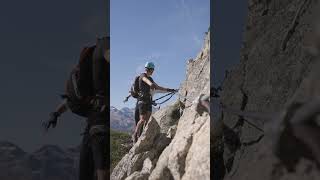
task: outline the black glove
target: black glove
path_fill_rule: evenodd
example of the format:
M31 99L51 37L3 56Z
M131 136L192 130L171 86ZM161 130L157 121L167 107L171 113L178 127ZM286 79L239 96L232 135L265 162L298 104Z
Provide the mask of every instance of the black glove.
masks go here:
M56 127L57 121L58 118L60 114L57 112L53 112L51 113L50 114L50 118L42 123L42 125L45 129L47 131L50 127L51 125L54 129Z
M168 87L167 91L170 92L177 92L177 90L173 89L169 89Z

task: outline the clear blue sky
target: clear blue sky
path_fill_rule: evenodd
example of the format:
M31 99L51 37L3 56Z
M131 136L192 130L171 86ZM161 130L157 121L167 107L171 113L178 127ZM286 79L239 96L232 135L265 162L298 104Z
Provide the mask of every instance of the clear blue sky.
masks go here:
M131 99L125 104L122 102L128 91L135 76L144 71L143 67L146 61L153 61L156 67L152 77L158 85L171 88L178 88L186 76L186 61L191 58L194 58L202 47L205 34L209 27L210 13L210 0L141 0L137 1L125 0L111 0L111 26L111 50L110 54L111 58L111 83L111 105L118 108L127 107L134 108L135 99Z

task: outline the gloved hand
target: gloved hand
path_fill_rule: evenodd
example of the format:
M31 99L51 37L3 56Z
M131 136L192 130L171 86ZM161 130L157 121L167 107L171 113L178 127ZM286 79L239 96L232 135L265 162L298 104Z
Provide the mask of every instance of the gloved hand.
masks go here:
M56 127L58 116L59 118L59 113L57 112L53 112L51 113L50 114L50 118L48 120L44 121L43 121L42 125L45 129L47 131L50 127L51 125L54 129Z
M167 88L167 91L170 92L177 92L179 90Z
M123 103L126 103L131 96L130 94L129 96L128 96L124 99Z

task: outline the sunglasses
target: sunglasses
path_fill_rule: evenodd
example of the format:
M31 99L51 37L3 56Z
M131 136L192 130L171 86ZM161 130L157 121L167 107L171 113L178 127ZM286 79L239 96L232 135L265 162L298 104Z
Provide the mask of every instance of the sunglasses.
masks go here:
M147 68L147 71L154 71L154 69L152 68Z

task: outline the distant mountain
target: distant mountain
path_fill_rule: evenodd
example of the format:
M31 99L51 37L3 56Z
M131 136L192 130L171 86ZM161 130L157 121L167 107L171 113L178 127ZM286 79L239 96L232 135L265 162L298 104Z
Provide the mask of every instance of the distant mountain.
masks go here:
M32 153L25 152L20 148L12 143L8 142L0 142L0 179L3 180L59 180L76 180L78 177L79 151L79 147L75 148L66 149L64 150L57 146L53 145L46 145Z
M120 109L120 110L112 106L111 105L110 112L110 124L112 129L119 131L128 132L132 132L133 129L135 125L134 116L134 109L127 108L127 107Z

